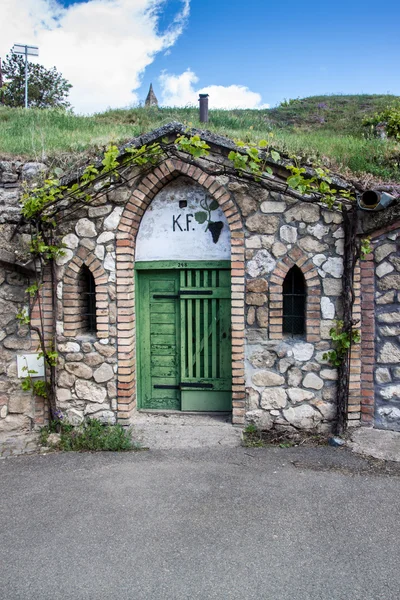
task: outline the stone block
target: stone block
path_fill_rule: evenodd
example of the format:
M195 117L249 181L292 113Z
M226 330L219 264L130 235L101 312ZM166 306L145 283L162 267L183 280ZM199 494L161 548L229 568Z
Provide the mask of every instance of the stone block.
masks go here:
M94 371L93 376L94 380L98 383L102 383L114 378L114 372L112 366L106 363L103 363L99 368Z
M246 392L247 404L248 410L252 411L253 410L258 410L260 407L260 395L258 391L253 388L249 387L251 388L246 388Z
M293 426L299 429L303 429L310 430L315 429L322 419L322 415L311 406L307 404L302 404L297 406L288 408L283 411L283 415L288 422Z
M261 408L267 410L280 409L285 407L287 403L287 395L286 390L280 387L270 387L262 392L261 399Z
M302 221L306 223L316 223L320 218L320 209L317 204L307 203L300 203L300 202L285 212L284 216L286 223L294 222L298 222Z
M261 234L274 234L278 230L279 222L279 217L275 216L257 213L257 214L251 216L246 219L246 225L249 231Z
M287 225L285 225L280 228L280 239L285 242L291 244L293 244L297 242L297 229L294 227Z
M307 373L303 381L303 385L304 387L313 389L318 390L322 389L324 384L322 379L314 373L310 372L312 373Z
M265 430L269 430L273 427L273 422L272 418L268 412L260 409L261 410L253 410L246 413L246 421L255 425L261 431Z
M297 343L293 345L292 352L295 360L303 362L310 360L313 355L314 351L314 346L309 343Z
M391 364L396 364L400 363L400 348L392 342L385 342L379 353L378 358L378 363Z
M65 369L70 373L81 379L90 379L93 374L92 369L87 365L81 362L70 362L65 365Z
M96 236L97 232L94 223L90 220L86 218L83 218L78 220L76 224L75 229L77 235L82 238L92 238Z
M261 387L269 387L283 385L285 381L284 377L272 371L261 370L253 374L252 379L254 385Z
M327 249L327 245L320 242L314 238L309 236L307 236L299 240L299 245L305 252L314 254L315 253L320 253Z
M268 314L268 309L265 307L261 307L256 309L257 321L259 327L263 328L267 328L269 323Z
M375 261L379 263L392 253L396 252L396 244L388 243L380 245L375 249L374 258L375 256Z
M258 251L250 261L249 260L246 267L246 271L250 277L257 278L262 276L267 273L271 273L275 267L276 261L267 249L263 249Z
M12 413L30 415L32 412L32 401L33 403L32 395L29 393L17 392L15 391L10 393L8 405L8 413Z
M103 403L106 397L106 390L95 383L89 381L77 380L75 386L75 390L78 397L83 400L87 400L91 402L98 403Z

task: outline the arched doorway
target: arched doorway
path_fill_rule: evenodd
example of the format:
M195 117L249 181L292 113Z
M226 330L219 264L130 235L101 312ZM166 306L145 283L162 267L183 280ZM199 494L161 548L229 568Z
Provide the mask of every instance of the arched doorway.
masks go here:
M230 411L232 406L231 291L231 248L229 224L217 201L202 186L190 179L182 176L165 186L153 199L142 218L136 240L135 266L136 292L137 402L138 408L152 410L216 411Z

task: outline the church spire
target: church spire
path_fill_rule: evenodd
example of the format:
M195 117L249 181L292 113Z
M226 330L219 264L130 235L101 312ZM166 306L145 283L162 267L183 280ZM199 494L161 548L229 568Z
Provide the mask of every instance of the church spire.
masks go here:
M158 105L158 101L153 90L153 87L151 82L147 97L145 101L145 107L159 106Z

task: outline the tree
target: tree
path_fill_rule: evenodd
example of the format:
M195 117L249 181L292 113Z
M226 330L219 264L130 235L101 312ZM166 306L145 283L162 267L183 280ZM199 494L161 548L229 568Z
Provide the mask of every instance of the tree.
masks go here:
M28 106L40 108L69 108L70 104L67 99L69 91L72 86L55 67L48 69L39 64L28 62ZM25 82L25 59L22 55L12 54L7 56L2 68L4 80L3 86L0 89L0 101L5 105L13 107L24 106Z

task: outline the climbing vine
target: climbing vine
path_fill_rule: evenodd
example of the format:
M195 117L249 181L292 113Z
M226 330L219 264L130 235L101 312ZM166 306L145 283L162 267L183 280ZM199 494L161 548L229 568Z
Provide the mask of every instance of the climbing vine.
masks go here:
M44 322L41 292L45 267L50 269L53 307L56 303L55 291L56 283L55 261L64 254L63 246L57 241L57 224L60 217L64 220L72 218L74 213L86 204L96 201L117 186L132 182L166 158L177 156L189 164L195 164L197 159L205 159L204 172L214 175L228 175L256 183L268 189L274 189L274 166L289 173L286 192L303 201L317 201L331 209L341 210L344 216L354 204L353 191L337 188L328 172L317 166L313 171L300 165L298 157L284 158L271 146L271 139L261 141L257 144L236 141L236 148L230 151L226 162L217 161L209 157L210 145L198 135L191 135L188 131L171 142L167 139L139 147L125 146L121 152L115 144L109 144L100 163L87 165L72 182L66 181L58 170L39 185L24 191L22 199L22 223L28 224L31 236L30 250L35 266L35 282L27 288L29 307L19 315L20 321L28 326L37 334L39 341L38 351L46 366L44 381L35 380L33 372L27 372L22 384L23 388L48 399L51 419L56 417L55 392L55 368L57 361L55 330L55 315L51 340L45 340ZM346 359L351 343L357 341L351 326L351 318L347 317L330 331L335 347L327 356L332 365L340 365ZM212 218L212 212L218 208L218 203L213 200L201 206L195 215L197 223L206 225L216 243L220 235L223 223ZM32 315L34 307L38 310L40 326L32 325ZM354 250L349 265L348 280L350 283L355 262ZM361 254L368 253L367 239L361 245ZM352 300L346 303L346 314L351 314ZM282 191L282 182L275 189ZM350 235L355 237L355 229Z
M334 349L328 352L323 354L323 359L328 361L333 366L340 366L343 362L352 344L360 342L360 335L359 330L352 328L350 332L345 330L344 329L344 323L341 319L335 322L335 326L330 329L330 336L333 342Z

